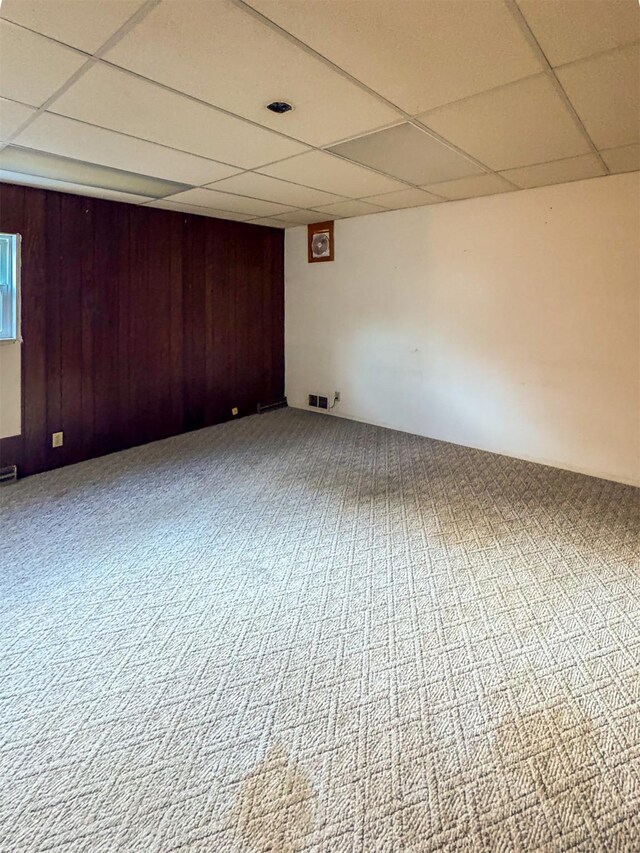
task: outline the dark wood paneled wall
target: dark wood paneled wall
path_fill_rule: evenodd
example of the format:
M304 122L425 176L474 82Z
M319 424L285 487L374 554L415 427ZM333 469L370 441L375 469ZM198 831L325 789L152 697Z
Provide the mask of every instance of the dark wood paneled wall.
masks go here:
M18 464L23 476L231 419L234 406L241 415L255 413L257 404L278 400L284 392L283 234L280 230L11 185L0 184L0 231L22 234L22 436L0 440L0 466ZM64 431L64 447L51 448L51 433Z

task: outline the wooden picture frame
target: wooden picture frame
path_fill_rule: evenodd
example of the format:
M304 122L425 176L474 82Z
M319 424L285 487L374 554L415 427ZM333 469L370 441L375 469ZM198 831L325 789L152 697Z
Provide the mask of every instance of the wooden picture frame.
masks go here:
M332 221L308 224L308 262L312 263L334 261L334 222Z

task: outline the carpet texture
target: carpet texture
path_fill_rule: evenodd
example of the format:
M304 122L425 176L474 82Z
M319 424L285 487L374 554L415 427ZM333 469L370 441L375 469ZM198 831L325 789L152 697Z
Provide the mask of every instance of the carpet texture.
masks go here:
M640 618L639 491L629 487L327 416L284 410L190 434L29 479L0 490L3 557L0 594L0 850L19 851L358 851L640 851Z

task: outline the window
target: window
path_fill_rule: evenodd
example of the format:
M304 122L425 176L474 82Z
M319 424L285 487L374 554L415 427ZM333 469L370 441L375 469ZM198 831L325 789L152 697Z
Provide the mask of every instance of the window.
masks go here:
M0 341L4 340L15 341L18 336L18 280L20 239L19 235L1 233L0 238Z

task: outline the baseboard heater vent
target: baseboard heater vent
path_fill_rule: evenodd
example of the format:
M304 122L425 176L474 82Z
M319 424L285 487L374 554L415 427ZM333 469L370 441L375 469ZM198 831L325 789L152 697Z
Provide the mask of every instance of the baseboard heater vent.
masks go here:
M15 465L0 468L0 485L12 483L17 481L17 466Z
M257 413L261 414L276 410L282 408L287 407L287 399L288 398L284 397L277 401L271 403L265 404L257 404Z

